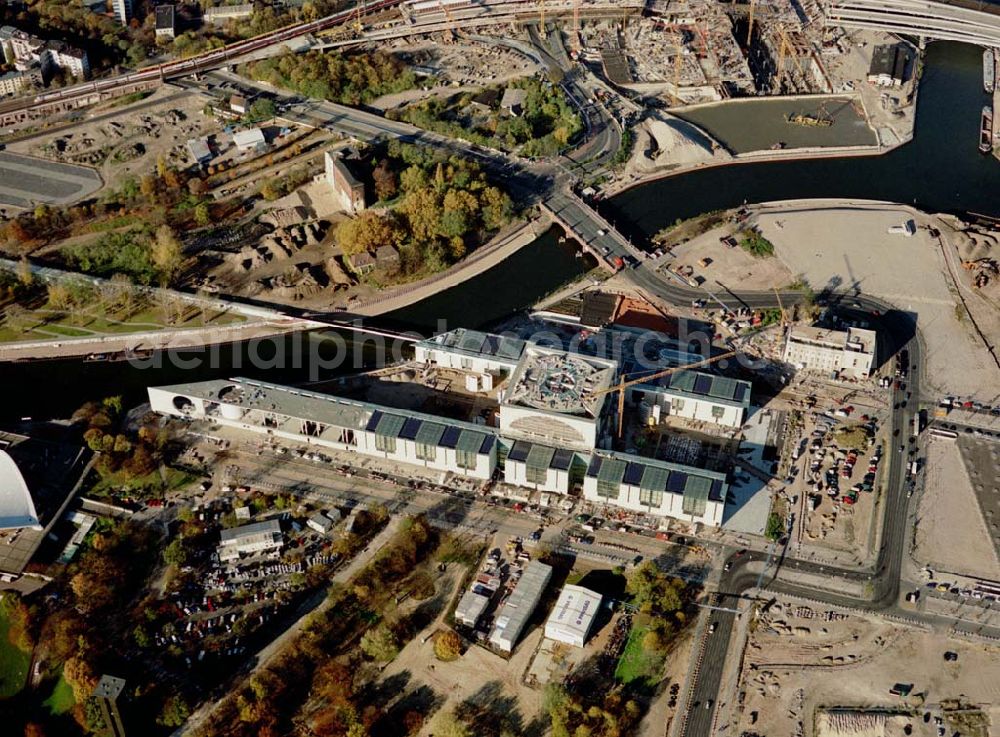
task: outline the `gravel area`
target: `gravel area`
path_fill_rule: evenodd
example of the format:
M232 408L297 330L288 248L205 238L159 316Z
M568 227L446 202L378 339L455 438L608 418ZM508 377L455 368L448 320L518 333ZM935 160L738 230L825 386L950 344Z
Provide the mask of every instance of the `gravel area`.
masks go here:
M918 326L925 341L925 389L931 392L958 394L992 400L1000 383L1000 370L991 359L964 312L958 308L951 279L939 245L925 228L918 228L912 238L888 233L888 228L912 221L918 226L934 223L934 218L892 204L799 202L778 204L764 208L757 219L763 234L774 243L777 255L794 274L801 274L816 291L829 287L848 291L853 288L893 303L897 308L918 313Z
M933 717L941 715L938 705L944 700L958 698L983 706L995 725L999 710L994 706L1000 696L1000 649L993 645L966 642L939 634L904 629L848 613L845 619L826 621L826 613L801 604L787 603L774 607L750 639L744 671L746 698L739 727L733 734L788 735L846 734L816 729L816 717L826 708L834 707L869 714L881 709L915 708L915 717L891 724L882 732L846 732L854 735L873 734L901 737L906 724L910 724L913 737L931 737L938 734L934 719L924 722L922 715L926 709ZM906 700L888 693L895 682L913 683L913 694L924 694L924 703L914 696ZM952 651L958 654L957 663L944 662L943 652Z
M927 442L925 487L920 499L913 556L920 564L928 565L935 573L939 570L1000 580L1000 563L986 527L963 457L959 442L951 439L933 438Z

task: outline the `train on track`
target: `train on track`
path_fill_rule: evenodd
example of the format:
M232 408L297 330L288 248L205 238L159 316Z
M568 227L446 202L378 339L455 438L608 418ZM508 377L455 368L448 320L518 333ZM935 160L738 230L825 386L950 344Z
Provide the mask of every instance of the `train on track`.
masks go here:
M316 33L350 21L358 12L355 7L315 21L293 25L238 42L186 59L167 62L115 77L96 80L49 92L0 104L0 113L9 112L96 94L122 87L160 80L164 81L194 73L206 68L214 67L233 58L310 33ZM404 0L375 0L364 7L364 13L380 12L400 5Z

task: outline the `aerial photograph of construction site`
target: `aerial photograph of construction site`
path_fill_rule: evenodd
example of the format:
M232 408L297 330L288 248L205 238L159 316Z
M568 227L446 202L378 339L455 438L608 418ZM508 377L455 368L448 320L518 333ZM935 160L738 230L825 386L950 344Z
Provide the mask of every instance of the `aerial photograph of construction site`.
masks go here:
M997 120L1000 5L966 0L32 0L0 6L0 537L0 716L3 737L985 737L1000 734L1000 134Z

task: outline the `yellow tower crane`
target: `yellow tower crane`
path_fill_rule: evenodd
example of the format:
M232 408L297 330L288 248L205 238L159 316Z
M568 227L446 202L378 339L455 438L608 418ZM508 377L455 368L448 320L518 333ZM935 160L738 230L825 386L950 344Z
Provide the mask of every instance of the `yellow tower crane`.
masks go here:
M780 324L783 329L786 324L786 315L779 292L778 292L777 288L773 288L776 297L778 302L780 315Z
M790 55L795 65L803 79L807 77L800 63L792 45L788 37L784 24L777 24L778 32L780 40L779 53L779 60L777 73L779 89L782 81L786 77L785 64L786 57Z
M441 0L438 3L440 8L446 17L449 33L453 36L456 28L455 21L447 5Z
M624 374L620 379L619 384L593 392L589 395L593 397L601 396L614 392L618 392L618 418L617 435L620 439L622 435L625 390L630 387L649 382L682 371L702 366L709 365L726 358L731 357L737 354L738 350L732 350L727 352L684 365L666 369L641 377L626 380Z
M750 0L750 4L748 18L748 29L746 43L747 47L749 48L751 41L754 22L754 17L757 1L758 0Z

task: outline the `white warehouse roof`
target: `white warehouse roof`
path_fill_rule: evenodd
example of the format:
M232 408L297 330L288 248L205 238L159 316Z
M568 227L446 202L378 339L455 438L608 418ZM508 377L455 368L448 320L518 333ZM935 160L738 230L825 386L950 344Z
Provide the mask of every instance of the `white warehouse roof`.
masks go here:
M250 128L252 129L243 130L236 132L232 138L237 148L242 149L258 146L263 146L267 143L261 128Z
M487 597L472 591L466 591L461 598L455 610L455 620L469 627L474 627L490 602Z
M550 639L583 648L603 599L600 595L588 589L574 585L565 585L560 594L558 600L545 625L545 636Z
M552 566L531 560L525 568L520 579L496 617L494 628L488 641L493 645L506 652L511 652L543 593L552 575Z
M37 528L41 527L28 487L19 469L14 461L6 451L0 450L0 530L18 529L29 527Z

